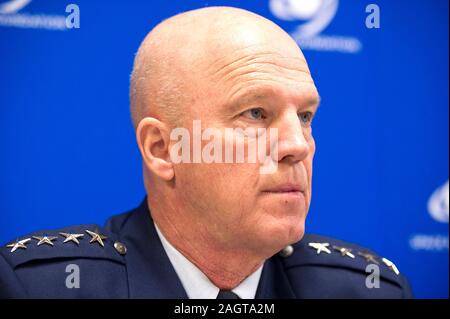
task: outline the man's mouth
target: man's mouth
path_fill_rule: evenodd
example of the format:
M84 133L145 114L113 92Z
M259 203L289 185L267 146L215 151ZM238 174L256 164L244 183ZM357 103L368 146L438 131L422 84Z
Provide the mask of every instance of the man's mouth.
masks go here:
M272 194L299 196L303 195L304 191L304 187L298 184L288 183L284 183L269 188L264 190L263 189L263 193Z

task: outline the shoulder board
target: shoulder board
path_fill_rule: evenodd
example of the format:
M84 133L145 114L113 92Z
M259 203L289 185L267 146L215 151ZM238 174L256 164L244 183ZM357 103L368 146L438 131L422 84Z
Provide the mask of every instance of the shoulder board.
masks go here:
M368 274L373 271L373 265L378 266L380 277L402 287L404 284L404 279L395 265L389 260L376 254L372 251L361 246L335 239L317 235L305 234L301 241L286 247L279 253L286 268L305 266L325 266L342 268Z
M29 262L39 260L45 260L65 258L92 258L113 260L120 263L125 263L123 254L125 253L124 247L121 243L116 241L117 237L114 233L109 232L100 226L89 224L91 225L77 225L54 230L47 230L34 232L25 236L22 236L0 247L0 254L3 255L7 262L14 268Z

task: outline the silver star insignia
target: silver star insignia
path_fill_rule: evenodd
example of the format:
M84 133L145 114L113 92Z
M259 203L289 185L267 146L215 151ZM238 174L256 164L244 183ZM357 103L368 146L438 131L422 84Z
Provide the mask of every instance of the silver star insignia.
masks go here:
M367 252L358 252L358 255L363 257L365 258L367 262L372 263L379 264L379 263L376 259L375 255L371 254Z
M354 259L355 257L355 255L350 252L353 250L345 247L333 246L333 248L341 253L341 256L347 256Z
M90 241L90 243L98 242L103 248L104 246L103 240L106 240L107 238L107 237L97 232L99 231L97 229L96 232L91 231L87 230L85 231L92 237Z
M79 238L84 236L84 234L76 234L66 233L60 232L62 233L58 233L66 238L65 239L63 242L64 243L71 241L72 241L78 245L80 243L78 239Z
M389 260L385 258L382 258L382 262L397 275L399 275L399 273L400 273L398 269L395 265L394 263Z
M43 244L47 244L51 246L55 246L54 245L52 241L57 239L57 237L55 236L33 236L34 239L38 240L37 246L39 246Z
M317 254L320 254L321 252L325 252L329 254L331 254L331 251L327 248L329 245L329 243L309 243L308 245L313 248L317 250Z
M22 249L26 249L28 247L25 244L30 241L31 241L31 238L27 238L19 241L18 240L15 242L7 245L6 247L11 248L11 253L15 251L20 248Z

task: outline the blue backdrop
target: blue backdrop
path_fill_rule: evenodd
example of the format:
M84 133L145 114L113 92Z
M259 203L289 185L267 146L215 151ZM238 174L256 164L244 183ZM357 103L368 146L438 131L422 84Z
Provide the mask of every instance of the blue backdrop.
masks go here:
M83 223L103 223L107 217L136 206L144 196L140 159L129 117L128 85L134 54L146 33L161 20L182 11L211 5L228 5L245 8L263 15L279 24L302 45L323 101L313 127L318 147L314 167L313 200L307 223L307 231L333 236L367 246L394 262L410 280L416 297L448 297L448 54L448 0L373 0L380 12L380 28L368 28L366 24L368 1L346 0L159 1L29 0L0 0L0 242L4 243L33 230ZM67 28L66 17L75 12L68 3L74 3L79 7L80 28Z

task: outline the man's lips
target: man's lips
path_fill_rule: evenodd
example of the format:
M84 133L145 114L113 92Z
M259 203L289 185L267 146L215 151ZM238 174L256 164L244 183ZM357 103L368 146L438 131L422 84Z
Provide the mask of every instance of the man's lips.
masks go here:
M288 194L290 193L295 194L304 193L304 188L300 186L302 185L289 183L283 183L285 184L280 184L276 186L271 187L267 189L263 190L263 193L278 193L282 194L286 193Z

